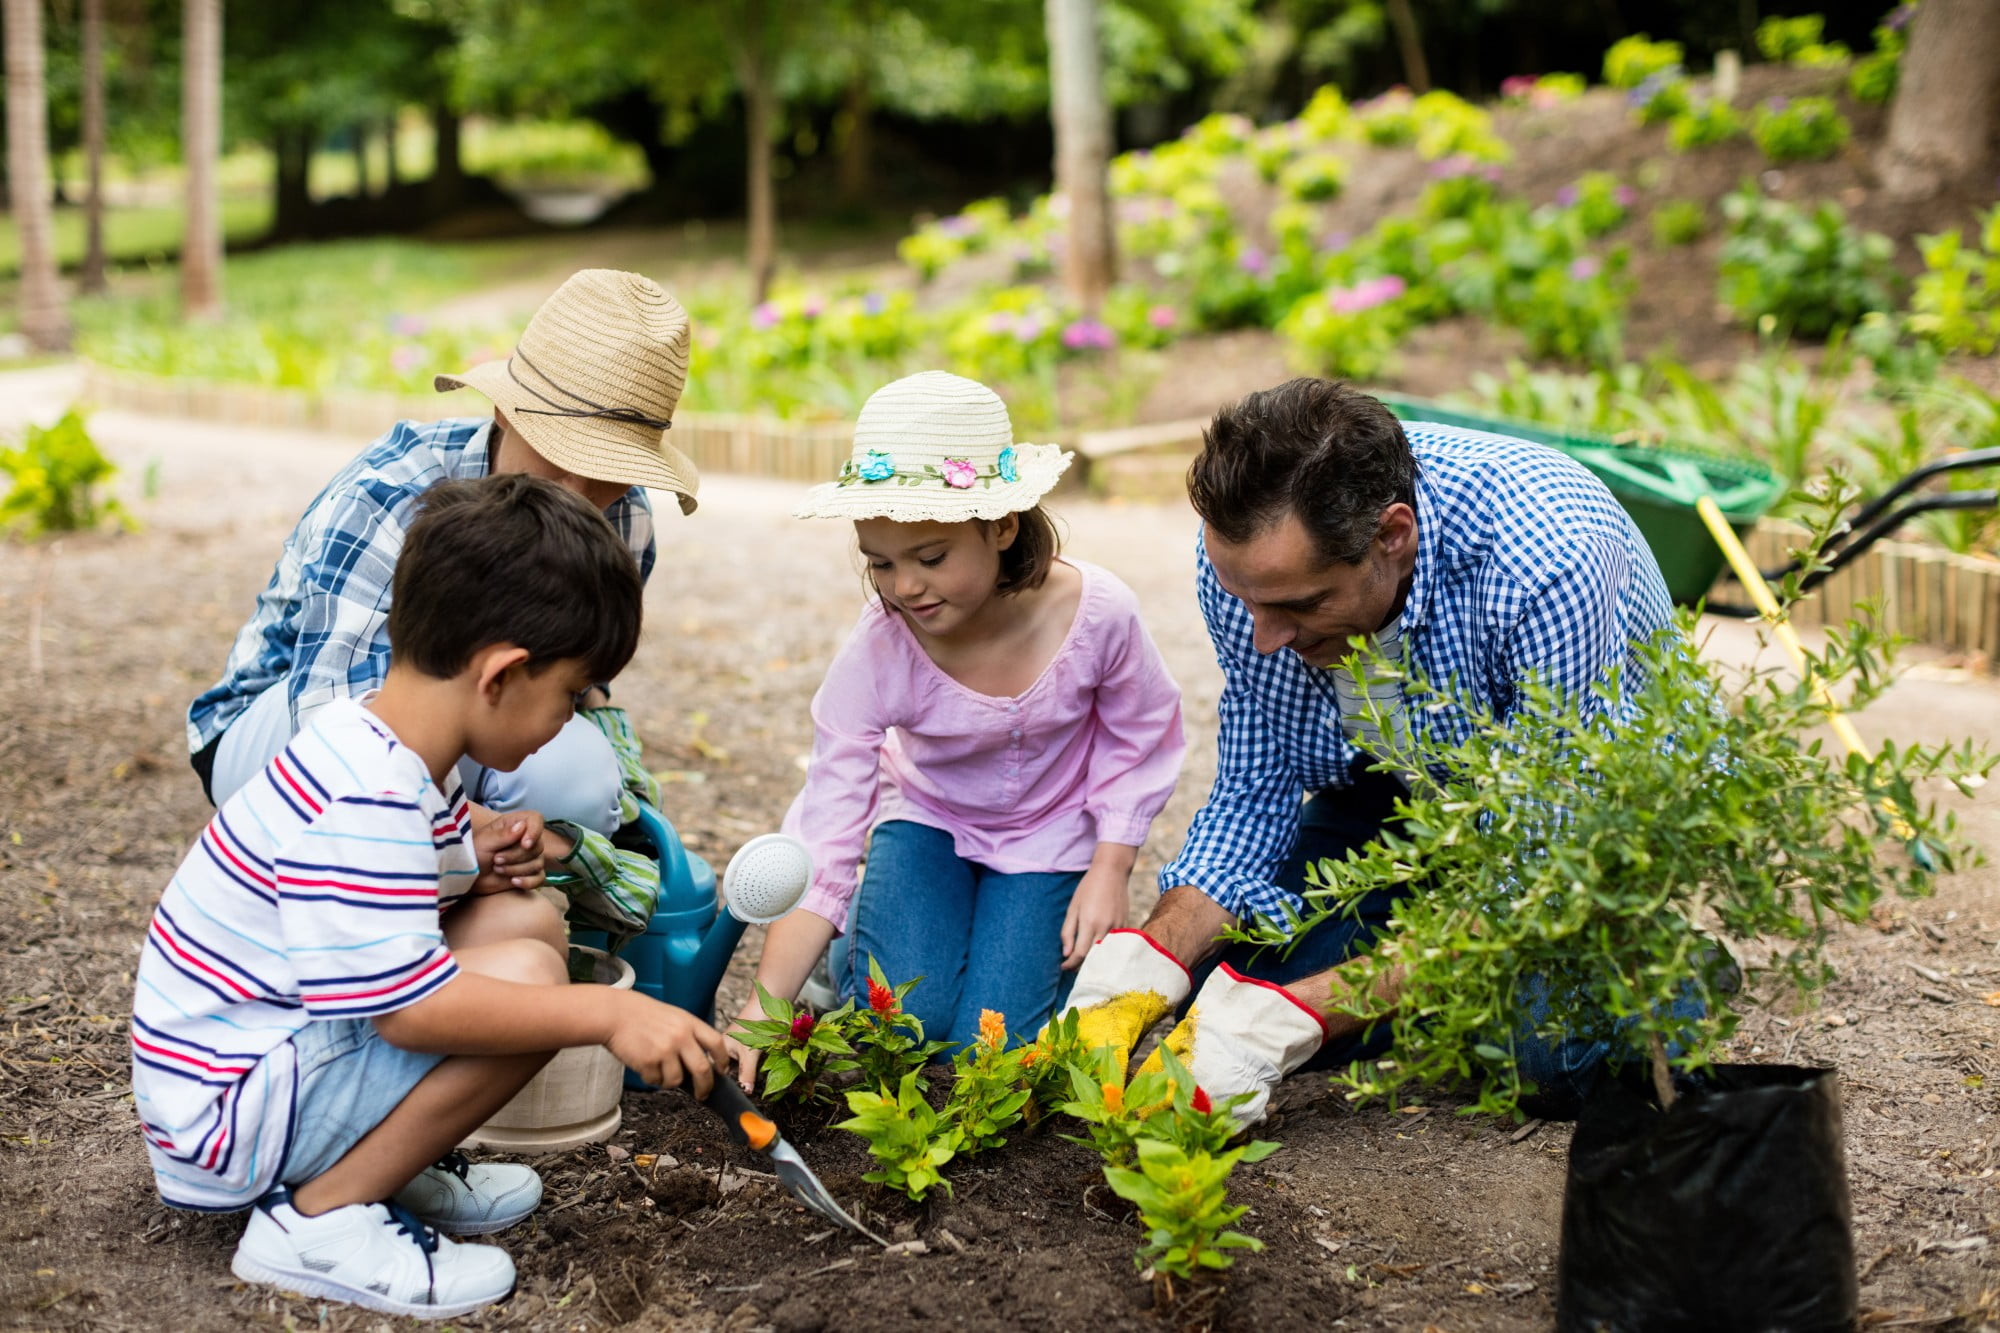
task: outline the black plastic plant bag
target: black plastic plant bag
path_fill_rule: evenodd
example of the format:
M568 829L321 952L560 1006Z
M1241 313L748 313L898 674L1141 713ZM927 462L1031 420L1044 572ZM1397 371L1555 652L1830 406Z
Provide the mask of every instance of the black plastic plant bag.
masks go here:
M1641 1069L1603 1079L1585 1104L1571 1146L1563 1212L1557 1319L1559 1333L1655 1333L1687 1330L1803 1333L1853 1328L1859 1302L1837 1080L1832 1070L1766 1065L1718 1065L1696 1078L1677 1080L1678 1098L1662 1115Z

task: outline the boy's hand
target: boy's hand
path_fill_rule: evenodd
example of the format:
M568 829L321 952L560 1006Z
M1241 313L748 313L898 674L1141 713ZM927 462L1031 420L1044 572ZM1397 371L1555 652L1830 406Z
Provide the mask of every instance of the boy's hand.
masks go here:
M567 840L544 828L543 816L533 811L516 811L494 815L486 824L475 827L473 843L480 873L471 891L476 894L487 894L509 890L535 890L545 883L545 859L565 855L570 848Z
M1081 880L1070 901L1061 932L1061 944L1064 954L1062 970L1074 970L1081 966L1086 954L1111 931L1125 925L1128 908L1127 881L1130 873L1120 873L1115 868L1094 864Z
M719 1066L726 1064L740 1047L686 1011L631 991L619 991L619 1012L612 1036L605 1044L612 1054L646 1081L660 1087L678 1087L685 1077L697 1098L706 1098Z

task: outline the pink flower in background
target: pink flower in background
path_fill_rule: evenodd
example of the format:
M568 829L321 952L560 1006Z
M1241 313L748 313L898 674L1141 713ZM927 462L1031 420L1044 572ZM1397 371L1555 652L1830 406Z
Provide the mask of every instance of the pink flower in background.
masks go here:
M1155 305L1147 311L1147 321L1151 327L1161 330L1170 330L1178 324L1179 318L1177 310L1168 305Z
M988 316L986 327L988 333L997 335L1014 333L1017 322L1015 316L1002 312L997 312Z
M766 330L776 325L780 320L781 314L776 304L769 301L758 303L751 313L751 322L754 329Z
M977 230L977 225L971 220L962 215L954 215L938 220L936 227L940 233L951 238L960 239L973 235Z
M1637 199L1637 192L1628 185L1620 184L1616 189L1614 197L1621 207L1630 207Z
M869 315L879 315L886 309L887 303L886 297L881 292L868 292L862 300L862 310Z
M1407 290L1406 280L1396 275L1385 275L1358 283L1352 287L1334 289L1328 293L1328 304L1336 312L1346 314L1357 313L1380 306L1401 297Z
M1578 188L1572 184L1560 188L1555 197L1555 202L1562 207L1572 207L1578 202L1579 194Z
M419 317L407 315L397 315L392 318L390 325L392 332L401 337L419 337L427 331L427 323Z
M1030 344L1040 339L1046 328L1044 322L1036 316L1026 315L1018 317L1013 323L1012 328L1013 335L1020 344Z
M1115 346L1116 336L1108 326L1096 320L1080 319L1069 324L1062 332L1061 339L1064 346L1072 350L1107 350Z
M1601 261L1593 256L1582 256L1572 262L1569 267L1568 272L1571 279L1579 282L1587 281L1599 275L1602 268Z
M426 359L425 349L415 344L405 343L394 347L390 357L392 368L400 375L409 373L423 364Z
M1505 98L1516 98L1525 97L1534 90L1537 82L1536 75L1514 75L1503 79L1499 88L1501 96Z
M1344 250L1352 240L1351 233L1344 230L1337 230L1324 236L1319 244L1322 251L1331 252Z
M1478 173L1481 165L1467 154L1454 154L1433 162L1428 169L1431 176L1442 179L1451 179Z
M1238 264L1241 270L1262 277L1268 272L1270 265L1268 256L1262 249L1253 246L1244 248L1239 257Z
M947 459L943 460L942 471L945 484L949 487L959 489L970 489L976 482L976 472L973 466L967 459Z
M823 301L817 295L806 299L803 304L801 310L802 315L808 319L817 318L822 312L824 308Z

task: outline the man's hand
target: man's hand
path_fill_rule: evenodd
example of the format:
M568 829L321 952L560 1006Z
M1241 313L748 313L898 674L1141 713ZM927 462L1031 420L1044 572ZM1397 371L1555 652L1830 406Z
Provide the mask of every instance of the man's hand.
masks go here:
M1300 998L1274 983L1246 977L1224 963L1211 973L1183 1021L1166 1038L1161 1047L1172 1051L1186 1066L1198 1092L1214 1103L1246 1093L1250 1097L1231 1110L1241 1127L1263 1119L1272 1093L1281 1079L1317 1053L1330 1034L1329 1023ZM1165 1065L1157 1049L1140 1072L1158 1072Z
M1064 954L1062 969L1067 971L1079 968L1090 950L1112 930L1124 925L1128 910L1128 886L1131 858L1128 853L1122 867L1097 859L1073 892L1061 931L1061 943Z
M1069 998L1069 1007L1078 1011L1078 1038L1086 1050L1113 1049L1121 1073L1134 1047L1147 1031L1187 996L1192 982L1182 964L1144 932L1125 929L1112 931L1086 955Z
M631 991L618 991L616 1022L611 1037L604 1043L612 1054L646 1081L660 1087L678 1087L685 1077L698 1099L707 1097L718 1068L727 1065L743 1048L686 1011Z
M487 822L475 825L473 845L480 871L471 893L487 894L509 890L534 890L543 886L548 861L566 858L574 849L572 842L555 831L544 827L543 817L533 810L493 814Z

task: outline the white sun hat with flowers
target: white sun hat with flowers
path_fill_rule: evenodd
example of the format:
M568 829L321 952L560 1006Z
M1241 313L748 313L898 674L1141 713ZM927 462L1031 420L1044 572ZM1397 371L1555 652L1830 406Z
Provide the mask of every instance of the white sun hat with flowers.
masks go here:
M852 452L837 480L814 487L795 511L796 517L849 519L886 518L900 522L989 520L1031 509L1054 486L1074 456L1056 445L1016 443L1007 409L991 388L946 372L928 371L905 377L878 390L866 402L857 421Z

